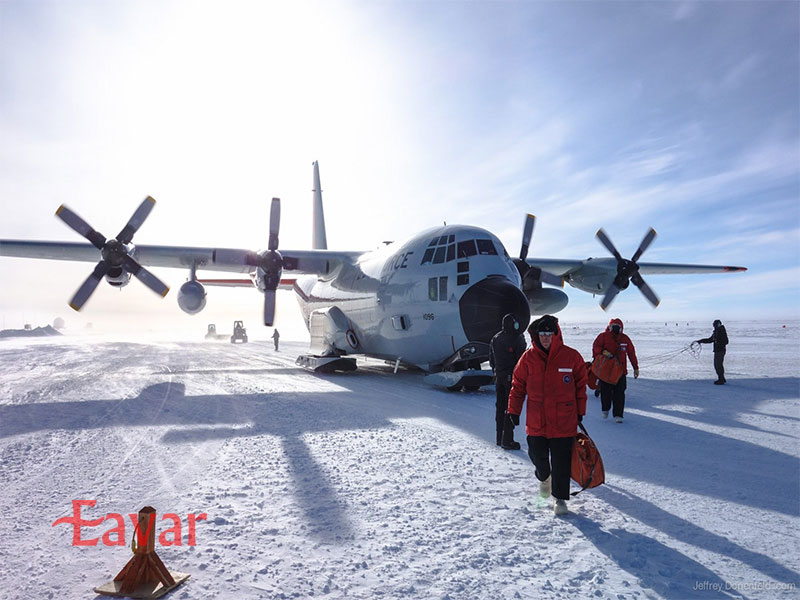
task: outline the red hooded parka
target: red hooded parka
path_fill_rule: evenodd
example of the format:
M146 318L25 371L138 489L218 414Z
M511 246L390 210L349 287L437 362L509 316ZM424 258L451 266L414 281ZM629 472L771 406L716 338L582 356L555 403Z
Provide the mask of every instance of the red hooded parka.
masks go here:
M576 435L578 423L577 417L586 413L586 396L587 372L584 360L578 351L563 344L560 328L553 338L549 352L543 351L536 343L523 354L514 371L507 412L517 415L521 414L523 403L527 394L526 433L530 436L543 436L548 438L571 437Z
M623 333L623 323L619 318L611 319L605 331L598 335L593 344L593 358L595 358L603 352L603 350L608 350L612 355L617 356L625 370L624 372L627 376L627 363L629 358L634 370L638 370L638 362L633 344L629 337ZM611 330L612 324L616 324L620 326L620 333L615 335Z

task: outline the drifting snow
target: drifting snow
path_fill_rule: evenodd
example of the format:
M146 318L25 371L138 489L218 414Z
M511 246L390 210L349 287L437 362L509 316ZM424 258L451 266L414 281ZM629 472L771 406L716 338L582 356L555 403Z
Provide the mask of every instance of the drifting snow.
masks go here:
M193 575L170 598L615 598L796 598L799 575L800 470L798 461L800 325L763 323L726 323L731 342L726 362L728 385L715 387L710 345L696 358L680 349L711 332L710 324L627 324L641 362L641 378L630 378L625 423L601 420L598 399L590 395L586 425L604 456L608 484L569 501L570 515L554 518L549 502L539 499L531 465L524 451L505 452L494 446L494 390L455 394L423 386L420 374L362 360L356 373L319 377L293 366L304 343L283 343L276 353L270 341L237 345L215 342L102 342L97 337L0 340L0 561L0 598L86 598L129 560L130 523L124 546L73 547L72 526L51 524L72 512L71 500L94 499L98 505L83 510L83 519L131 513L146 505L182 518L183 545L156 548L169 568ZM600 326L564 324L565 341L587 356ZM197 522L196 546L187 546L187 514L207 513L207 520ZM116 524L81 529L83 538L99 537Z

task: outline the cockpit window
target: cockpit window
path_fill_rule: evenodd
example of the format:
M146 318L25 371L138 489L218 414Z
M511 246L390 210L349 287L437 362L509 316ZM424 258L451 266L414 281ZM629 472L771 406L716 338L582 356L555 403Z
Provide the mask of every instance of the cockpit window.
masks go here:
M440 246L436 248L436 249L433 261L434 264L444 263L445 259L446 246Z
M451 244L447 246L447 250L446 261L449 262L455 259L455 252L456 248L455 244Z
M476 239L478 249L478 253L482 255L497 255L497 252L491 240L487 239Z
M429 247L438 245L437 244L439 239L440 238L436 237L429 243Z
M444 235L439 238L438 243L440 245L446 244L447 242L447 235Z
M474 240L460 241L457 246L459 258L465 258L476 255L477 252Z
M421 265L427 264L431 262L432 259L434 254L435 248L428 247L425 251L422 260Z

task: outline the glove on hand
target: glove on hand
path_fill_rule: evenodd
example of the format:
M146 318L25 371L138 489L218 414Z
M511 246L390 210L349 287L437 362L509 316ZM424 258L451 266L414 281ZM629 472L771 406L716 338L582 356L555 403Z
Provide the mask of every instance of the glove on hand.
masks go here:
M510 422L512 426L518 426L520 422L520 416L515 414L507 413L506 414L506 418L507 422Z
M603 350L602 354L606 357L610 357L609 358L613 356L611 352L607 350Z
M582 423L583 417L584 416L579 414L577 418L578 418L578 423Z
M639 374L639 370L638 369L634 369L634 379L638 379Z

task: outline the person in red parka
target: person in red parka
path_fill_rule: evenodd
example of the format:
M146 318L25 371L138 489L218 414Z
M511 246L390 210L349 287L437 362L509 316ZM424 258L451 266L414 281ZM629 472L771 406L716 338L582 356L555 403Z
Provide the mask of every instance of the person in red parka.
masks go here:
M608 357L616 356L625 371L616 384L600 381L601 408L603 418L607 418L609 411L613 408L613 417L618 424L623 422L625 399L627 364L629 359L634 371L634 379L639 377L638 361L633 343L627 335L623 333L623 323L619 318L613 318L609 323L605 331L598 335L593 344L593 359L602 354Z
M523 404L527 395L526 427L529 456L535 467L535 474L540 483L540 493L542 497L554 496L554 513L559 515L567 513L566 501L569 497L572 448L579 423L585 415L587 374L585 363L579 352L564 344L557 318L546 314L528 327L533 346L525 352L514 369L508 407L509 424L518 424Z

